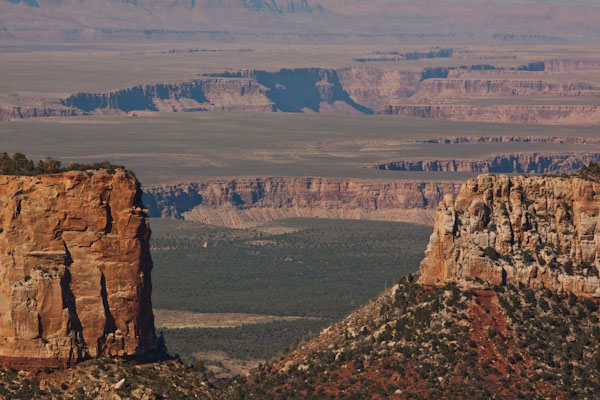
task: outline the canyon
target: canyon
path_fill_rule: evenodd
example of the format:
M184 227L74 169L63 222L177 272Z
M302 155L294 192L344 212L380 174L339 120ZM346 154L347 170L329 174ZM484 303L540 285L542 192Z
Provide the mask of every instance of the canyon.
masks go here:
M466 182L455 199L446 196L437 210L433 233L421 265L421 275L419 282L424 285L444 285L452 281L477 287L479 282L493 285L520 284L535 290L547 289L560 294L573 294L579 297L600 297L600 281L598 269L600 265L600 249L597 243L600 184L580 176L560 177L517 177L482 175Z
M149 250L150 231L146 212L142 207L139 183L122 169L111 174L103 170L31 176L0 176L0 337L0 363L6 366L29 370L63 368L89 358L110 357L135 360L156 347L151 298L151 275L152 263Z
M482 160L454 159L438 160L407 160L395 161L379 164L373 167L381 170L404 171L433 171L487 173L523 173L546 174L563 174L572 173L584 166L600 161L600 153L590 153L575 152L571 153L526 153L498 155Z
M41 106L27 105L11 106L8 102L0 107L0 121L43 116L67 116L97 114L140 115L144 112L186 112L209 111L234 112L310 112L348 114L353 113L370 114L374 113L449 120L507 123L568 125L600 125L600 105L595 101L600 95L600 85L593 79L567 76L567 74L598 70L596 60L587 59L559 60L550 59L540 62L545 71L526 71L509 69L473 70L474 66L432 68L428 67L407 69L364 66L333 68L294 68L275 70L248 69L237 71L206 74L198 78L181 82L144 84L106 92L79 92L63 98L43 100ZM478 104L478 100L489 100L487 104ZM525 97L530 103L518 104ZM560 76L568 77L566 82L561 82ZM497 76L498 72L514 76Z
M244 389L253 394L266 390L277 391L294 398L294 393L318 391L332 396L351 393L359 397L377 393L386 398L466 398L493 393L508 398L527 396L545 398L565 398L564 389L592 395L598 389L592 364L600 358L597 314L600 295L600 249L597 242L599 206L599 165L595 164L567 177L538 177L481 175L466 182L456 197L447 194L438 207L434 230L418 273L409 275L348 316L325 329L318 335L268 363L250 377ZM582 385L572 383L575 377L582 377ZM569 367L581 366L580 370L568 373Z
M276 219L296 217L364 219L432 224L435 207L444 195L457 193L461 182L430 182L424 181L347 179L341 178L241 177L226 179L209 179L202 181L144 187L144 202L152 217L175 218L231 227L243 227L254 226L262 222Z

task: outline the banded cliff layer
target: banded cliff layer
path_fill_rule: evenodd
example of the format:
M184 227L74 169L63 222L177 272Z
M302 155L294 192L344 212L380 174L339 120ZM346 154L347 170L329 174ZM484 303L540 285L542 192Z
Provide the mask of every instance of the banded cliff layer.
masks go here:
M377 112L382 114L399 115L414 117L438 119L443 120L506 123L538 124L559 125L600 125L600 105L595 104L587 105L506 105L486 106L441 104L437 105L417 105L405 104L403 105L389 106Z
M375 165L375 169L402 171L434 171L488 173L516 173L559 174L573 173L584 166L600 161L600 153L524 153L522 154L508 154L490 157L483 160L453 159L431 160L408 160L394 161Z
M236 227L250 226L262 221L294 217L311 217L380 220L432 224L435 207L444 195L457 193L460 186L459 182L423 182L411 181L326 178L265 177L259 178L209 179L204 181L144 187L144 202L148 207L151 216L183 219L217 225Z
M493 285L520 284L536 289L546 288L559 293L570 293L585 297L600 297L600 282L598 269L600 265L600 247L598 239L600 235L600 184L577 177L515 177L482 175L465 183L455 200L447 196L437 209L433 234L422 262L420 283L427 285L442 285L450 281L465 282L483 281Z
M563 77L566 82L556 81L554 76L562 72L543 71L554 66L549 60L534 64L543 70L526 71L498 69L473 71L474 66L464 66L465 70L445 67L404 70L396 68L364 67L282 69L278 71L246 70L205 75L197 79L182 82L145 84L102 93L76 93L65 98L42 102L43 106L4 106L0 110L0 119L5 120L43 116L65 116L91 114L123 114L145 112L237 111L258 112L297 112L391 114L427 118L472 121L541 124L567 124L592 125L600 123L600 105L593 100L600 97L600 85L594 82L579 81L575 78ZM597 66L590 60L573 60L571 67L583 70ZM493 100L490 106L459 104L464 100L482 99ZM507 78L496 74L501 72L527 75ZM533 103L521 106L516 99L526 97ZM551 99L553 104L544 103L540 98Z
M146 211L142 209L141 196L138 182L121 170L111 174L101 170L34 176L0 176L0 296L0 360L2 364L23 369L55 368L68 366L87 358L104 356L134 358L154 348L156 343L151 302L151 260L149 250L150 231Z

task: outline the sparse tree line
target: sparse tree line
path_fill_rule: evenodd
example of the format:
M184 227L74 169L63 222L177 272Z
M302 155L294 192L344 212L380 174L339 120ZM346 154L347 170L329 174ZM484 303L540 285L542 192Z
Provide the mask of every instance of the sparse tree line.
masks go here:
M45 159L41 159L36 162L27 158L23 153L15 152L11 158L6 152L0 153L0 175L30 176L42 174L59 173L69 171L79 171L105 169L112 173L119 168L126 169L122 166L118 165L114 165L107 161L92 164L74 163L70 163L67 167L63 167L61 162L50 157L46 157Z

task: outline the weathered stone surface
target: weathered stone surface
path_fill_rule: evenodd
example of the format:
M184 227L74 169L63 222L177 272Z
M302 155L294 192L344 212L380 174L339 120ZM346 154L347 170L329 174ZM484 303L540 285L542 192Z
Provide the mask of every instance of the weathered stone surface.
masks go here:
M556 174L563 173L572 173L591 163L600 161L600 153L567 152L569 153L528 153L506 154L495 156L480 160L464 159L409 160L392 161L373 166L381 170L415 171L473 172L478 173L535 173L539 174L552 173Z
M440 104L426 105L408 105L391 105L378 111L377 113L446 120L484 122L534 124L563 125L576 125L587 126L600 124L600 106L595 104L587 105L505 105L489 106Z
M600 263L600 184L579 178L504 176L482 175L466 182L455 200L447 196L438 208L433 232L421 268L420 283L428 285L439 285L449 281L483 281L494 285L506 283L521 284L537 289L544 287L562 293L572 293L578 296L600 297L600 282L598 270Z
M55 367L66 366L89 357L105 356L134 357L154 348L156 342L151 303L151 260L149 252L150 233L146 211L142 207L139 183L120 169L112 175L102 170L94 172L77 172L29 177L0 176L0 361L5 364L25 368Z
M460 182L431 182L308 177L249 177L245 178L219 179L144 187L144 200L153 216L176 218L232 227L250 226L261 221L295 217L311 217L380 220L432 224L435 208L445 194L456 194L461 186Z

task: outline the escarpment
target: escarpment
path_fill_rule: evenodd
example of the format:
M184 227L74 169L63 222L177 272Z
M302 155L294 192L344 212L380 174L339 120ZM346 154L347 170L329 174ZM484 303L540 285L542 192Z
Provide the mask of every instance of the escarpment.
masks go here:
M445 194L456 194L460 186L459 182L432 182L331 178L260 177L254 178L210 179L202 181L144 187L144 202L150 211L151 216L177 218L223 226L236 227L250 226L262 221L294 217L309 217L380 220L432 224L435 207Z
M457 172L492 173L529 173L546 174L551 173L555 174L572 173L589 164L600 161L600 153L574 153L536 153L508 154L491 157L483 160L454 159L430 160L408 160L394 161L376 165L374 167L381 170L412 171L434 171Z
M557 79L554 70L577 71L596 67L581 60L572 64L548 63L550 70L546 71L544 62L532 63L527 70L498 68L490 65L467 65L460 67L410 68L406 69L356 66L339 68L297 68L274 70L244 70L201 75L196 79L181 82L144 84L105 92L79 92L62 99L44 100L39 106L21 107L10 107L0 110L0 120L6 120L43 116L66 116L92 114L125 114L143 111L178 112L211 111L240 112L283 112L388 114L437 119L506 123L595 125L600 123L600 107L595 100L600 96L600 86L593 80L589 82L583 78ZM471 104L472 99L485 101Z
M156 340L151 303L151 260L149 250L150 232L146 212L142 207L139 183L121 170L109 175L105 170L33 176L0 176L0 296L0 363L23 369L55 368L68 366L87 358L104 356L134 358L154 349Z
M587 105L500 105L486 106L446 104L428 105L422 105L402 104L404 105L389 106L377 111L381 114L401 115L405 116L457 121L533 124L564 125L595 125L600 124L600 105L595 104Z
M534 289L546 288L553 291L587 297L600 297L599 269L600 265L599 225L600 205L600 184L577 177L517 177L482 175L465 183L455 200L447 196L437 209L433 234L422 262L420 283L427 285L443 285L449 282L486 282L493 285L511 284L521 284Z

